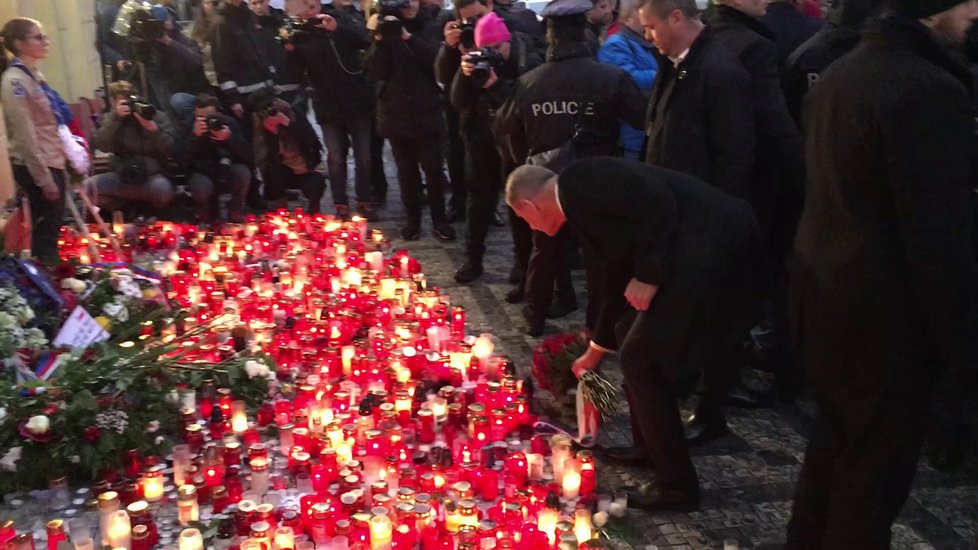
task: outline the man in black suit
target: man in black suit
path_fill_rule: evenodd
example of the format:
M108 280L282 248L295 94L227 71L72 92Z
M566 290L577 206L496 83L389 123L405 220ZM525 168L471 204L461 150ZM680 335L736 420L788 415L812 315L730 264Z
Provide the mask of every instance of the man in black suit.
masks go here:
M739 343L739 335L756 320L763 275L757 269L762 251L757 224L749 204L685 174L622 159L595 157L573 162L559 175L539 166L523 166L514 171L507 181L506 202L534 229L553 236L567 223L593 255L606 267L599 296L600 312L590 347L574 364L575 375L597 367L605 353L617 348L639 441L656 471L656 482L629 495L630 506L651 510L690 510L698 507L699 492L696 474L689 457L676 400L689 391L699 372L724 357Z
M800 475L788 535L788 548L802 550L850 548L873 550L890 548L891 528L911 489L925 433L932 427L930 411L936 383L962 392L968 384L952 382L960 375L974 377L978 366L976 266L971 181L976 134L971 73L946 50L963 45L968 28L978 17L978 0L896 0L893 14L870 22L859 46L830 65L806 99L804 116L809 177L805 205L795 243L789 308L800 359L815 391L819 412Z

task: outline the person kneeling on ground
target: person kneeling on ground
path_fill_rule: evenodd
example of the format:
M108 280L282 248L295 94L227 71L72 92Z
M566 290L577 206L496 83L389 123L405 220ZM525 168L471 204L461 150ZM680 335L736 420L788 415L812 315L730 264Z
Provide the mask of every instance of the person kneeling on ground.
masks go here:
M191 168L188 183L198 220L205 222L213 221L219 214L218 194L228 193L232 196L228 208L230 222L239 223L244 220L243 212L244 202L252 177L250 166L254 157L251 146L234 118L219 113L220 101L210 94L199 94L195 101L195 117L189 149L191 158Z

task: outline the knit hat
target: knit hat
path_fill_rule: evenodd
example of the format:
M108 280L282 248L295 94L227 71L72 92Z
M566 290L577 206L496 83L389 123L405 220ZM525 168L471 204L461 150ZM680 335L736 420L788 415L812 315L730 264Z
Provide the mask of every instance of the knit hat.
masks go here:
M963 2L963 0L895 0L893 3L893 9L899 15L913 19L923 19L944 11L948 10Z
M475 26L475 43L477 47L481 48L487 45L511 41L511 35L502 19L494 13L490 13L479 18Z

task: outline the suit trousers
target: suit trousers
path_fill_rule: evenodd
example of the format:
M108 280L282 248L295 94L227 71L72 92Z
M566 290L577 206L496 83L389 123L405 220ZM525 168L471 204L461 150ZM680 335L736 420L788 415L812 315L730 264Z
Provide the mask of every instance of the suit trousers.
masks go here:
M524 294L526 305L524 309L524 316L532 320L545 319L553 298L555 287L559 298L570 301L575 295L569 262L571 240L569 230L566 225L553 238L539 231L533 231L533 248L529 260L526 279L524 283Z
M445 141L448 173L452 192L449 201L449 205L452 210L460 212L465 211L469 180L467 178L475 173L467 170L466 159L466 151L468 147L461 138L460 115L448 106L445 111L447 131ZM495 150L495 143L491 145Z
M935 375L932 361L921 363L913 374L890 372L875 388L868 391L853 390L851 380L841 377L834 383L820 382L817 375L812 377L819 411L814 432L810 439L796 489L792 517L788 526L787 547L792 550L824 550L832 549L885 550L890 548L891 528L910 492L930 415ZM822 370L840 370L836 365L828 365ZM887 365L882 370L899 370Z
M419 165L424 174L431 219L435 223L446 222L444 191L447 183L443 168L443 160L440 139L437 135L408 138L389 138L398 174L398 182L401 188L402 202L405 208L409 225L420 225L422 212L422 180Z
M467 253L470 258L481 260L485 251L485 242L502 186L501 160L496 148L492 134L487 132L476 132L465 136L465 146L468 171L471 176L468 192L469 197L467 215ZM453 201L457 190L453 189Z
M619 356L633 424L633 432L636 436L635 446L644 445L652 463L656 469L657 484L664 488L683 491L693 497L698 496L698 479L690 457L678 406L680 391L677 384L665 372L662 365L658 363L649 347L652 326L649 322L649 313L631 311L622 317L616 327L619 344Z

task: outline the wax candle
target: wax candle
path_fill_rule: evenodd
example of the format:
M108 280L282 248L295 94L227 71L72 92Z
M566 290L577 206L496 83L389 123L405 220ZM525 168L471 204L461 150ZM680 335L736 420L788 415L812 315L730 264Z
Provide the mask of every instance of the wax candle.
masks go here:
M385 515L374 515L370 521L370 546L371 550L391 550L393 531L393 527L391 519Z
M295 536L294 530L290 527L286 526L281 526L276 529L274 535L274 550L292 550L295 548L295 544L294 540Z
M562 482L564 470L564 463L571 455L572 441L569 436L562 434L557 434L551 437L551 451L552 465L554 476L554 480L559 484Z
M574 521L574 533L577 539L578 544L583 544L593 538L593 528L591 520L591 515L589 510L585 508L575 510Z
M159 465L146 469L143 474L140 481L143 499L151 503L157 502L162 498L164 491L164 485L163 466Z
M268 490L270 475L269 466L269 462L267 458L257 457L249 461L251 472L251 490L261 496L265 494Z
M232 402L231 419L231 429L237 434L243 434L248 428L248 422L245 402L240 400Z
M116 510L109 515L107 527L107 535L108 545L114 548L124 548L129 549L131 542L131 527L129 515L125 510Z
M352 365L356 352L356 348L352 345L346 345L341 348L341 362L343 370L343 375L348 378L352 375Z
M538 515L537 526L539 530L547 535L551 547L556 543L556 527L559 520L559 512L550 508L543 508Z
M191 450L189 446L185 444L176 445L172 448L173 458L173 470L174 484L179 487L186 484L185 474L186 470L191 464Z
M197 490L195 486L191 485L185 485L178 488L178 499L177 503L178 511L178 520L181 526L185 526L192 522L199 521L199 507Z
M580 462L576 459L571 458L564 460L564 468L561 482L562 488L562 494L565 499L576 499L580 494L581 483Z
M119 511L121 505L118 493L114 491L107 491L98 495L99 526L102 540L101 546L109 545L109 536L110 518L114 512Z
M197 529L193 528L183 529L179 536L178 543L179 550L204 550L203 539L202 533Z

